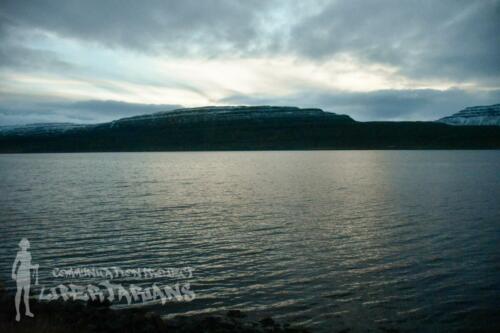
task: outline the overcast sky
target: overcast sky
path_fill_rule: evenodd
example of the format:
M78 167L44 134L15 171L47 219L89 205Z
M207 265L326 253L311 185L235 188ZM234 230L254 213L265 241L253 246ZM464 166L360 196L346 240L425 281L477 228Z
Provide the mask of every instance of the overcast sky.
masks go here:
M500 0L414 0L343 1L301 0L181 0L177 1L95 0L28 1L2 0L0 4L0 125L40 122L101 122L132 115L176 108L182 106L229 105L292 105L302 107L318 107L328 111L348 114L358 120L433 120L455 112L466 106L500 103Z

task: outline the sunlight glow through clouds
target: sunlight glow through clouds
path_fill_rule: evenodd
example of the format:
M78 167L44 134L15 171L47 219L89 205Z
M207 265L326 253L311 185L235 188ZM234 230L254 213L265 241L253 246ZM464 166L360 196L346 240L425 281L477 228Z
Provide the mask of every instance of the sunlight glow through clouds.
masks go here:
M32 74L19 72L4 74L9 91L23 91L27 93L42 93L66 98L118 100L135 103L166 103L193 106L218 104L220 100L233 95L250 95L259 94L273 96L283 96L299 93L305 89L330 90L352 92L368 92L383 89L406 89L410 88L442 90L460 86L452 82L415 82L397 74L397 68L386 66L362 64L346 55L321 63L309 61L300 61L292 57L268 58L193 59L164 58L124 54L119 50L114 57L109 49L104 56L101 50L86 49L85 59L99 59L94 69L91 63L82 62L71 71ZM107 63L106 76L99 75L103 63ZM107 62L107 57L121 59L114 64ZM64 58L70 63L76 63L79 59ZM80 67L85 67L85 72L80 71Z
M454 82L444 82L440 80L420 82L406 78L398 73L398 67L378 64L362 63L349 54L339 54L326 60L317 61L300 59L294 56L248 57L227 56L223 58L181 58L170 55L145 54L118 48L104 48L92 42L83 42L61 37L50 33L35 31L18 35L24 42L29 42L31 49L53 52L73 68L62 70L50 70L50 73L11 73L7 75L10 85L25 92L37 91L68 98L114 99L128 102L143 103L166 103L193 106L220 104L220 100L233 95L249 95L284 96L301 92L305 89L312 89L354 92L367 92L385 89L435 89L440 90L463 86Z

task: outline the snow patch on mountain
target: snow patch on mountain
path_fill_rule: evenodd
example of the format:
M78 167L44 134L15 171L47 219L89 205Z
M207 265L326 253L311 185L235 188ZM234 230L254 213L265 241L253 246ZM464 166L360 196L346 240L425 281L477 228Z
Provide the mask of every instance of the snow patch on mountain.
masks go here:
M219 120L228 119L244 119L267 118L305 116L336 115L333 113L327 113L320 109L311 108L307 109L303 109L296 107L260 106L206 106L208 107L186 108L178 109L150 114L136 116L120 119L112 122L112 125L125 122L138 121L150 121L166 119L175 119L182 122L197 121L203 121L215 119Z
M36 123L34 124L18 125L4 126L0 126L0 134L5 135L13 134L20 135L45 134L62 133L72 129L88 127L94 125L89 125L69 123Z
M494 105L486 106L482 106L468 107L450 116L444 117L437 121L451 125L481 125L500 126L500 104L496 104Z

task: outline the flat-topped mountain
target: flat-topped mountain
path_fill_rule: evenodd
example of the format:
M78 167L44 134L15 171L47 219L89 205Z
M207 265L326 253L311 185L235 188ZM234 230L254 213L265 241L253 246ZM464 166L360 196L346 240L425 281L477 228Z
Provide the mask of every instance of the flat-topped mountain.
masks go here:
M125 118L113 122L113 124L134 121L153 121L170 120L180 122L191 122L217 120L218 121L238 119L259 119L282 118L309 117L327 117L347 121L353 121L348 115L339 115L316 108L304 108L281 106L206 106L208 107L189 108L185 108L162 112Z
M342 122L355 122L348 115L340 115L315 108L306 108L274 106L207 106L209 107L185 108L168 111L130 117L121 119L111 122L111 126L120 126L126 124L144 124L155 125L168 123L183 124L191 124L203 122L214 122L221 123L229 121L268 121L274 119L286 119L290 120L295 119L310 120L317 119Z
M445 117L438 120L440 122L452 125L493 125L500 126L500 104L494 104L496 105L484 106L480 106L468 107L450 116Z
M145 126L150 127L181 124L211 123L216 122L220 124L230 121L265 121L281 119L294 120L307 120L318 119L341 122L355 122L348 115L339 115L316 108L307 108L272 106L207 106L209 107L188 108L184 108L123 118L108 123L94 124L56 123L39 123L23 125L5 126L0 126L0 135L26 135L55 134L77 129L89 129L97 127L101 129L109 127L113 128L137 126Z
M4 127L0 128L0 153L37 152L145 151L233 150L326 149L449 149L500 148L500 126L451 126L437 122L358 122L346 115L341 115L312 108L265 106L231 106L217 107L188 108L124 118L106 123L88 125L72 124L40 124Z

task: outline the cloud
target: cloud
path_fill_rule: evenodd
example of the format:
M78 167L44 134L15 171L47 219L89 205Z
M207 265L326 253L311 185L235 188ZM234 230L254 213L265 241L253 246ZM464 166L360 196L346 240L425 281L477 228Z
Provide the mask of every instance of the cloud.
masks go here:
M442 0L404 1L395 0L367 1L356 0L323 2L314 0L304 2L279 0L263 1L192 0L170 1L153 0L143 3L131 0L111 1L90 0L86 1L24 1L8 0L2 2L3 25L11 29L35 29L74 39L97 43L107 47L129 48L136 51L209 57L245 56L252 55L270 56L280 53L294 53L300 56L320 61L341 54L349 54L369 63L373 62L398 66L401 72L412 77L444 77L458 80L481 79L493 80L497 85L500 74L500 0L470 1Z
M457 89L439 90L427 89L383 90L365 92L323 91L312 90L285 96L248 96L236 95L225 98L219 102L232 104L253 105L294 105L304 107L317 107L340 114L347 114L359 121L394 120L435 120L454 113L468 106L494 104L500 100L500 90L473 92Z
M425 89L381 90L365 92L351 92L331 90L323 91L309 88L299 92L279 96L275 95L232 95L218 100L214 104L227 105L289 105L303 107L318 107L328 111L340 114L347 114L360 121L387 120L435 120L454 113L467 106L476 105L487 105L497 103L500 99L500 89L488 91L468 91L460 89L451 89L443 90ZM100 123L134 115L177 109L183 107L179 105L129 103L121 101L107 100L93 100L71 101L40 96L0 94L0 125L7 125L50 122Z
M71 64L60 59L55 52L44 50L39 50L26 47L14 46L9 46L5 44L0 44L0 68L31 70L49 70L53 69L60 70L67 70L72 68Z
M311 58L326 58L339 53L347 53L369 63L375 62L399 67L400 71L410 77L426 77L451 78L458 80L493 78L499 85L500 67L500 1L493 0L477 1L459 1L451 0L435 1L431 0L402 2L397 0L367 1L352 0L331 2L320 12L303 20L293 28L290 39L295 50L304 56Z
M268 0L231 1L227 0L185 1L152 0L142 3L132 0L88 1L66 0L46 0L30 1L5 0L0 2L0 90L0 122L64 121L103 121L142 112L156 111L151 105L179 105L196 106L214 104L280 104L320 107L350 114L359 120L392 119L435 119L467 106L500 102L500 0L468 1L464 0L378 1L344 0ZM106 100L121 101L126 104L109 104ZM15 96L28 96L26 101Z
M220 50L227 48L248 48L258 37L258 28L262 22L260 14L265 13L271 2L254 0L242 1L214 0L206 1L188 0L178 1L150 0L145 3L132 0L101 1L97 0L79 1L75 0L55 1L51 0L27 1L8 0L1 2L5 24L13 27L37 29L54 33L62 36L100 43L105 46L130 48L142 52L158 51L183 52L204 52L215 49Z
M178 105L153 104L128 103L121 101L109 101L89 100L81 101L45 100L37 96L17 96L14 98L10 97L0 99L0 125L6 125L23 124L45 122L64 122L87 123L100 123L134 115L151 113L176 109L182 107Z

